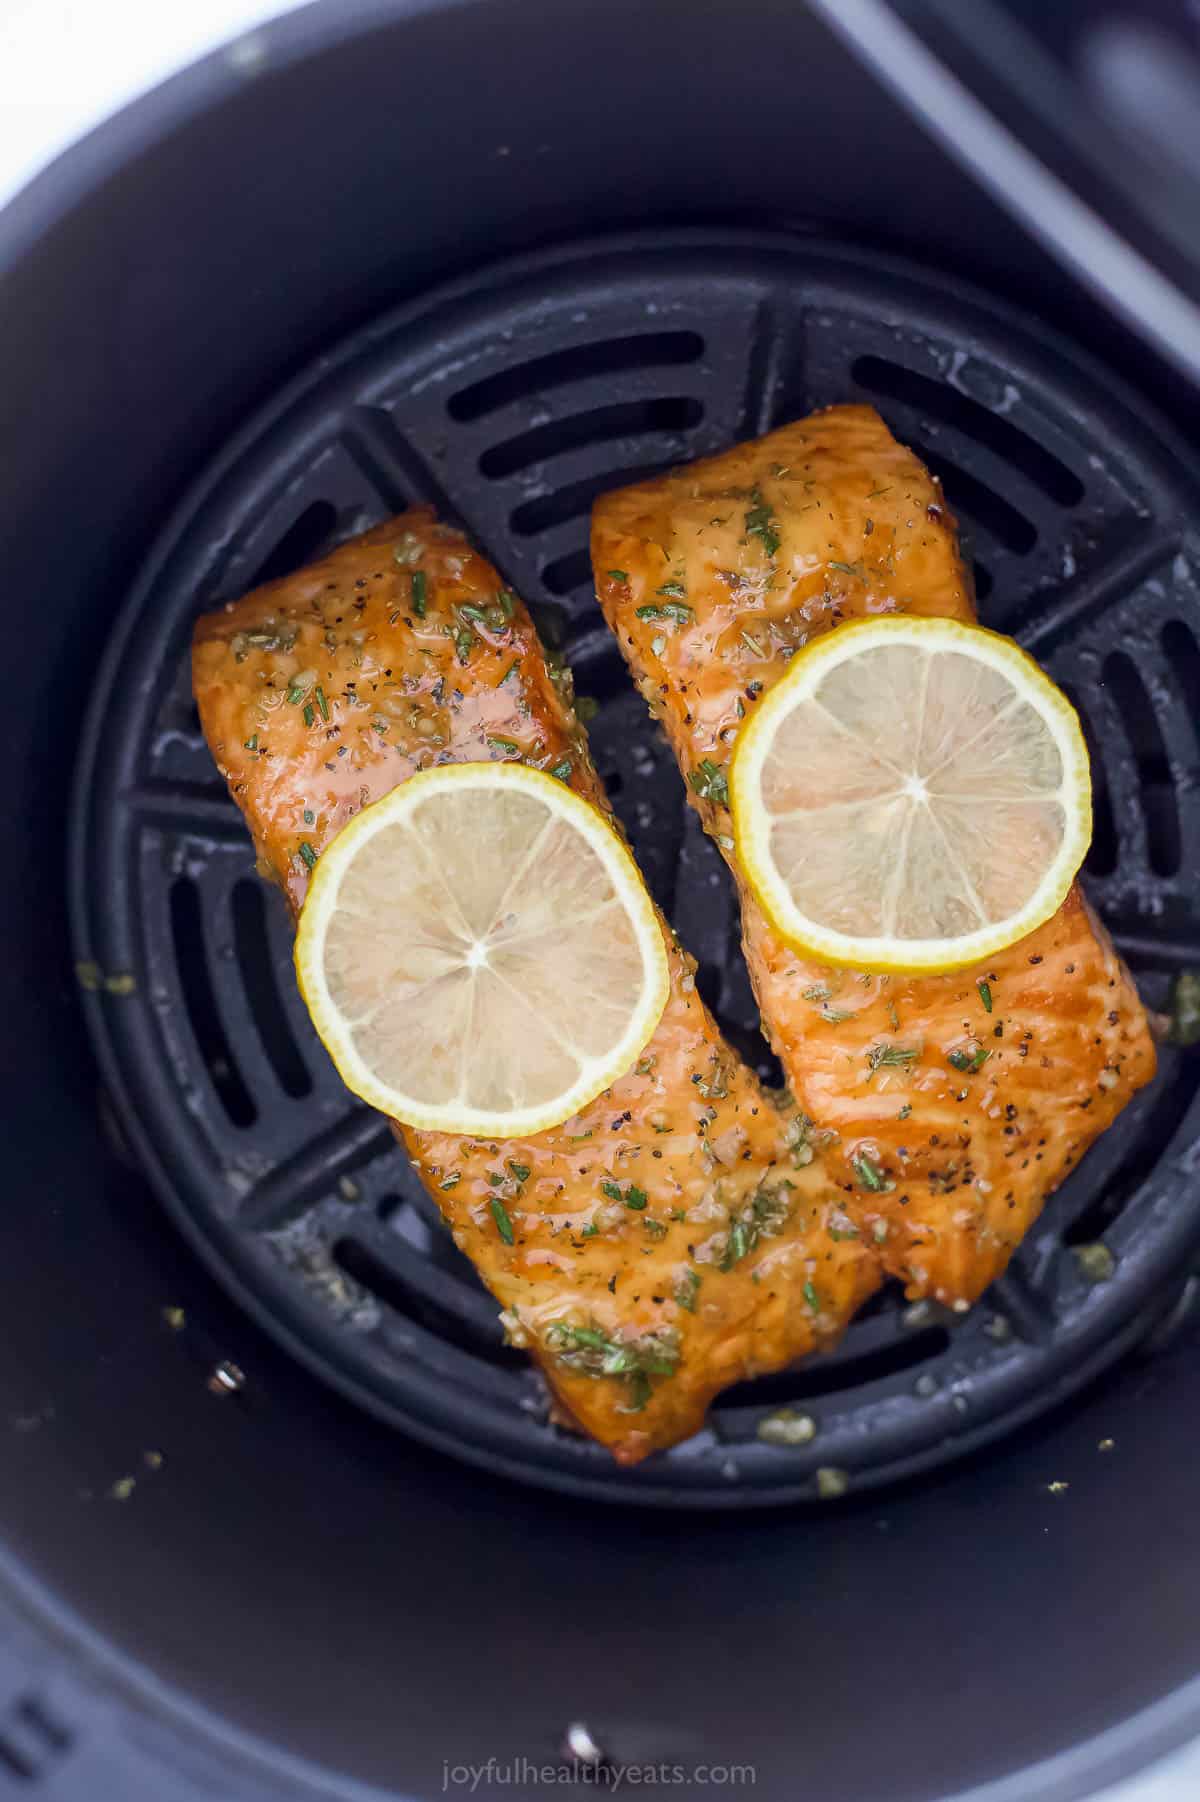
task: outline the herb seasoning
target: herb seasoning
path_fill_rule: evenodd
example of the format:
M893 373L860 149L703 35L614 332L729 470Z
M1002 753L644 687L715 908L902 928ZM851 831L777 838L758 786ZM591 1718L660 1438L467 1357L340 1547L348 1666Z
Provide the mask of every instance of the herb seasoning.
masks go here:
M708 758L703 758L697 768L691 772L690 781L693 788L700 797L722 806L727 805L729 799L727 778L725 769Z
M661 605L652 603L641 606L636 609L637 618L648 621L669 620L681 624L685 623L693 617L692 608L679 602L668 602Z
M699 1272L689 1268L680 1277L674 1288L673 1297L678 1306L689 1312L694 1313L696 1309L696 1299L701 1283L701 1278Z
M850 1161L861 1187L869 1192L884 1193L894 1189L894 1184L882 1168L878 1165L865 1153L860 1153Z
M904 1066L912 1063L919 1057L918 1047L899 1045L885 1044L881 1042L870 1047L867 1053L867 1062L872 1073L883 1067Z
M774 559L781 542L777 529L777 522L773 519L769 505L765 501L760 490L756 485L751 491L752 506L745 515L745 536L758 538L768 558Z

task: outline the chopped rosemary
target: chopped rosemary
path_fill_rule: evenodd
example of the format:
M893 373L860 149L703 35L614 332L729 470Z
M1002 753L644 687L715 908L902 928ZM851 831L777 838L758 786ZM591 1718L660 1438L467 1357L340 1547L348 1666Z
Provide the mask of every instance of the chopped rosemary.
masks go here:
M981 979L976 983L984 1011L990 1014L993 1006L990 985L986 980Z
M779 548L780 540L777 529L777 522L773 519L769 505L765 502L760 490L756 485L751 491L752 506L747 512L745 518L746 537L754 536L758 537L768 557L773 559Z
M256 732L248 740L244 742L244 748L252 752L258 752L258 736Z
M607 1180L601 1183L602 1192L613 1201L620 1202L629 1209L640 1211L646 1209L648 1199L644 1191L631 1183L623 1194L619 1184L611 1180Z
M561 1326L555 1337L568 1343L572 1348L604 1350L613 1343L600 1329L576 1327Z
M693 617L693 611L690 606L680 602L669 602L662 604L647 604L636 608L637 617L646 621L671 620L680 624L685 623Z
M642 1370L635 1370L629 1378L629 1392L630 1400L629 1407L622 1412L640 1412L650 1400L653 1392L653 1387L648 1373Z
M427 610L427 576L424 570L414 570L411 574L411 590L413 610L417 618L425 618Z
M802 1292L809 1308L814 1314L820 1312L820 1300L819 1295L812 1281L807 1281L803 1286Z
M915 1061L919 1055L918 1047L885 1044L881 1042L870 1047L867 1053L867 1060L871 1071L874 1072L883 1067L904 1066Z
M828 567L853 576L861 578L862 574L862 564L853 564L835 560L828 560Z
M686 598L687 590L683 583L675 581L668 581L660 586L656 591L659 594L680 599Z
M269 621L264 623L264 629L247 632L238 636L243 637L246 644L262 650L289 651L294 647L296 633L294 627L280 626Z
M507 738L493 735L488 737L487 741L489 745L508 753L519 754L519 747L517 743Z
M866 1190L877 1193L889 1192L894 1188L894 1184L882 1169L866 1153L860 1153L850 1161L861 1185Z
M627 571L616 569L611 569L607 572L610 579L627 584L629 578Z
M909 1117L912 1112L912 1107L910 1103L905 1103L899 1111L897 1118L903 1120Z
M309 872L314 868L318 859L318 854L307 840L301 840L299 847L299 854Z
M807 1114L799 1112L787 1126L786 1141L790 1148L793 1165L797 1168L802 1168L812 1163L815 1154L810 1139L813 1128L813 1122Z
M991 1050L979 1046L972 1054L958 1048L947 1055L947 1062L958 1071L972 1074L978 1072L991 1056Z
M572 773L572 761L571 757L565 757L551 767L549 773L555 778L564 782L568 781Z
M679 1307L691 1313L696 1312L696 1298L701 1282L700 1274L690 1267L681 1276L677 1282L673 1291L673 1298Z
M592 1377L621 1376L628 1380L631 1412L641 1411L653 1393L652 1376L673 1376L677 1369L680 1355L678 1336L672 1329L664 1329L632 1339L620 1339L594 1327L577 1326L559 1320L547 1329L547 1343L567 1368Z
M464 665L469 662L475 639L475 636L470 626L464 624L458 628L454 634L454 640L459 661Z
M508 1164L508 1168L517 1182L522 1185L529 1180L531 1173L531 1167L525 1166L510 1160Z
M497 592L497 602L505 620L511 622L515 614L516 598L510 589L504 588Z
M306 703L304 707L302 716L304 724L307 728L311 728L315 721L315 710L312 703Z
M728 804L729 798L727 776L724 768L708 758L703 758L690 776L691 785L700 797L723 806Z
M511 1220L503 1203L498 1196L489 1197L489 1206L499 1234L505 1244L514 1245L514 1234Z
M828 986L824 984L816 984L802 990L802 995L804 999L814 1002L823 1002L828 1000L831 992Z
M461 1179L461 1172L454 1172L445 1179L439 1184L439 1188L443 1191L447 1191L452 1189L458 1184Z
M497 686L501 686L507 683L511 677L520 669L520 660L519 658L512 661L501 677Z
M826 1005L821 1008L822 1018L829 1023L840 1024L857 1017L854 1011L836 1008Z
M782 1229L790 1210L789 1194L792 1184L785 1182L773 1191L759 1188L747 1204L731 1215L725 1250L717 1267L727 1274L743 1258L756 1248L763 1238L775 1235Z

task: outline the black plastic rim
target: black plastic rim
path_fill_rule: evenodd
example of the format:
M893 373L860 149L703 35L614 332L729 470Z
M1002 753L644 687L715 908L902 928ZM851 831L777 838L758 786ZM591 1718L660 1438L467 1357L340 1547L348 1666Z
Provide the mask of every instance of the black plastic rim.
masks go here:
M869 1306L834 1354L723 1396L702 1435L627 1472L598 1447L549 1425L541 1380L501 1342L493 1305L455 1250L383 1122L351 1102L314 1038L293 986L287 917L254 876L249 840L202 741L190 696L188 641L195 613L289 568L410 501L427 500L462 523L567 649L581 691L599 701L592 746L652 888L701 964L700 986L735 1044L765 1068L725 870L688 811L671 757L649 726L593 599L586 552L588 511L596 493L836 400L869 399L942 478L973 555L985 622L1020 636L1079 703L1093 743L1098 819L1087 884L1154 1006L1176 968L1200 962L1200 607L1193 536L1198 481L1184 451L1127 395L1044 329L945 279L883 257L765 234L684 232L603 240L520 260L443 290L369 327L297 380L228 448L161 535L114 634L83 743L70 861L78 958L136 979L134 994L107 994L91 1009L98 1050L125 1122L171 1212L244 1305L311 1368L380 1416L467 1460L543 1486L636 1502L724 1507L815 1498L820 1467L841 1469L856 1489L898 1478L966 1453L1063 1400L1144 1334L1200 1238L1193 1174L1200 1161L1196 1060L1168 1048L1159 1074L1055 1197L1006 1277L961 1321L888 1292ZM811 1443L782 1446L759 1437L764 1418L783 1404L813 1418ZM1101 1237L1115 1260L1109 1280L1090 1283L1075 1252Z

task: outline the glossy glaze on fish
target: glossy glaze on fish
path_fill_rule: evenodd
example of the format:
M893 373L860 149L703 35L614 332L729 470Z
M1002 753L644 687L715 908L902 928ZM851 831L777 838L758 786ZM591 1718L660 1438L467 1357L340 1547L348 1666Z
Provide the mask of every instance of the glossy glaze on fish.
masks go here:
M694 966L664 922L673 985L664 1017L636 1067L563 1127L527 1139L490 1142L396 1128L454 1236L500 1304L510 1339L534 1354L568 1415L629 1463L697 1431L712 1395L731 1382L778 1367L833 1340L880 1279L877 1264L808 1144L795 1111L778 1107L726 1045L695 991ZM350 816L430 764L516 758L556 774L599 807L608 808L572 705L570 675L547 661L525 608L461 535L419 510L389 521L314 565L199 620L193 652L194 689L209 747L252 831L261 873L277 881L298 913L313 862ZM512 1225L512 1245L499 1232L493 1198Z
M695 805L740 881L744 946L764 1023L798 1101L827 1140L823 1156L838 1173L847 1212L909 1294L966 1307L999 1274L1052 1191L1156 1067L1146 1018L1130 978L1076 887L1054 919L1029 938L973 970L945 976L863 976L810 963L777 939L736 867L725 774L741 722L803 643L847 619L892 611L973 620L973 592L939 486L869 407L831 408L715 458L601 498L593 512L592 555L600 603L651 711L667 731ZM890 722L882 710L878 730L885 743Z

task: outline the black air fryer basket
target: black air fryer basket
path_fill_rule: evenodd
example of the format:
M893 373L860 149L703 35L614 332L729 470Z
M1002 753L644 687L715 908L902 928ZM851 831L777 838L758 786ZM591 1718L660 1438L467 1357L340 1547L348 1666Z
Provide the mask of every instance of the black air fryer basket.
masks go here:
M290 927L204 745L189 687L193 618L415 501L461 524L521 594L595 702L594 755L654 894L699 962L699 987L734 1045L769 1078L727 879L598 614L586 547L596 496L834 401L868 400L941 480L962 528L985 623L1017 635L1075 700L1088 732L1098 804L1084 883L1155 1011L1200 958L1200 459L1187 165L1136 129L1187 68L1197 33L1154 10L1065 6L1040 33L1035 10L980 0L969 45L955 8L790 1L320 0L178 77L88 139L0 215L4 573L12 654L2 711L11 800L0 912L9 1174L0 1279L9 1353L0 1363L0 1793L87 1802L568 1793L638 1783L829 1802L1088 1796L1200 1732L1200 1525L1191 1441L1200 1395L1200 1050L1164 1044L1158 1073L1052 1200L1007 1273L965 1318L882 1292L831 1354L722 1395L703 1434L631 1471L550 1421L546 1396L381 1120L348 1096L312 1033L291 974ZM1122 166L1090 117L1107 95L1130 145ZM1137 205L1128 168L1166 156L1153 200Z

